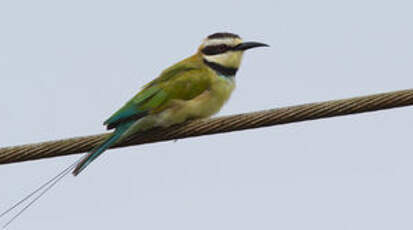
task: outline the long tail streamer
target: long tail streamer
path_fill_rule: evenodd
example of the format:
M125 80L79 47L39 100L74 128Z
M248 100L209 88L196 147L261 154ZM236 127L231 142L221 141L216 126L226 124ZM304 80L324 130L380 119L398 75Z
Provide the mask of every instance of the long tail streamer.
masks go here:
M47 192L57 184L63 178L70 173L73 168L83 159L81 158L73 163L58 174L52 178L32 192L19 201L9 208L2 213L0 214L0 218L4 217L7 214L16 209L22 205L27 201L34 196L34 199L32 200L26 205L5 224L3 225L3 229L4 229L9 225L17 218L26 210L31 206Z

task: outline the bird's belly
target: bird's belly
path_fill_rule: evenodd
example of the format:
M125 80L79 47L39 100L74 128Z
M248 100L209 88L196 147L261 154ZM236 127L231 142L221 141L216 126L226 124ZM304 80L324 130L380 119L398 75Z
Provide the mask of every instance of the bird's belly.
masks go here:
M187 120L208 117L213 115L218 112L229 98L235 86L234 80L230 79L222 79L221 77L214 82L209 90L207 90L198 96L190 100L186 101L174 101L175 105L168 109L158 114L157 121L158 125L164 127L183 122Z

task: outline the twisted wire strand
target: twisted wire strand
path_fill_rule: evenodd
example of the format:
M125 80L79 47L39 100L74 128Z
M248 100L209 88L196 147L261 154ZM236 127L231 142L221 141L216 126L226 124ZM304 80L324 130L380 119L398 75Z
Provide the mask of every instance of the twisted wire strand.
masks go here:
M114 148L149 143L186 138L219 133L223 133L290 123L318 119L380 110L413 105L413 89L399 91L352 98L300 105L254 112L221 117L209 119L196 120L177 125L167 128L157 128L143 133L139 133L127 140L114 146ZM33 144L29 144L18 146L0 148L0 164L12 163L17 162L75 154L89 151L104 140L108 134L100 134L91 136L79 137Z

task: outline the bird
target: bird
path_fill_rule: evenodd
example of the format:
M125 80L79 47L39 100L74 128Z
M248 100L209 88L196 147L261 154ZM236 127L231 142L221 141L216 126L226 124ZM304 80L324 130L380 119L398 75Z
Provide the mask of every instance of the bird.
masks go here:
M210 117L218 112L229 98L235 87L235 76L240 66L244 51L254 48L269 45L258 42L243 42L240 36L229 32L218 32L206 37L195 54L177 63L166 69L156 78L144 86L145 87L103 123L109 130L114 129L113 133L101 144L88 153L76 166L72 172L76 177L93 161L111 146L124 140L138 132L142 132L155 127L167 127L190 120Z
M235 87L235 76L240 66L245 51L253 48L269 46L259 42L244 42L239 35L227 32L217 32L206 37L193 55L167 68L156 78L145 85L140 91L104 122L106 128L113 131L104 141L88 153L42 185L8 209L0 214L0 218L15 209L34 196L33 200L23 207L4 227L12 222L36 201L60 181L64 177L72 171L73 176L77 176L91 163L110 147L127 139L136 133L143 132L156 127L167 127L190 120L210 117L218 112L228 100Z

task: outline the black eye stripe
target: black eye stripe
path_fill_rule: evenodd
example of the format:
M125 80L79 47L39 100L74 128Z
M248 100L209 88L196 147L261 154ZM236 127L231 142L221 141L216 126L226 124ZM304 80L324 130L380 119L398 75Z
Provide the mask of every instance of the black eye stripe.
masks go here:
M222 45L213 45L207 46L202 49L202 53L204 53L206 55L212 55L224 53L227 51L232 49L233 48L229 46L224 44L220 44Z

